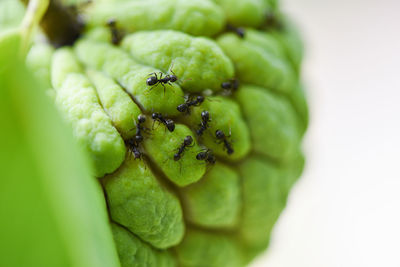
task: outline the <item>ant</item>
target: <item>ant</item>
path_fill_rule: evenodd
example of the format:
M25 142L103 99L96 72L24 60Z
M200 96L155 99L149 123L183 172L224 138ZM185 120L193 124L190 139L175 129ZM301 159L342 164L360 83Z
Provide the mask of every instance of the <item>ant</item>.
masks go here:
M126 142L128 149L134 156L135 160L138 159L140 159L142 156L142 154L139 149L139 145L136 141L136 140L132 138L133 139L128 139Z
M216 159L212 151L213 150L208 149L207 150L199 152L196 156L196 159L199 160L205 160L206 163L215 164L216 160Z
M185 103L178 105L177 108L178 111L184 113L188 115L190 114L190 107L193 106L198 106L202 104L204 102L205 98L204 96L200 95L199 94L196 98L190 97L185 101Z
M245 29L241 27L235 27L232 25L228 24L227 27L228 30L236 33L239 37L243 39L245 36Z
M165 84L168 84L172 86L172 82L176 82L178 79L175 73L170 68L170 72L172 72L172 75L168 74L163 77L164 74L161 72L159 72L159 78L155 72L148 75L155 75L148 78L147 77L146 83L148 86L152 86L150 89L150 90L158 84L160 84L163 86L164 90L164 94L165 96L165 91L166 89Z
M227 151L227 154L230 155L235 152L234 151L234 150L231 143L226 139L231 136L226 136L222 130L216 130L215 134L217 139L221 142L219 143L223 142L224 143L224 147Z
M201 115L201 119L202 119L200 124L198 125L200 126L199 129L196 130L197 135L200 136L201 136L206 129L210 126L209 123L211 120L210 121L210 116L208 111L202 111Z
M178 149L178 152L174 154L174 161L178 161L182 156L185 150L185 148L190 147L192 147L193 140L192 136L189 136L189 135L185 137L183 142Z
M235 78L230 79L228 82L225 82L221 83L221 87L226 90L229 90L234 91L238 89L240 84L238 80Z
M115 19L114 18L107 20L107 25L110 29L111 33L111 40L112 44L117 45L118 45L123 38L123 34L117 29L116 25L117 23Z
M148 129L141 125L146 121L146 119L145 115L142 114L138 115L138 116L138 123L136 125L136 132L134 137L134 141L138 144L143 141L143 138L142 131L147 133Z
M135 158L135 159L140 158L141 158L142 154L139 149L139 146L143 139L142 131L147 131L148 129L141 125L146 121L146 119L145 115L140 114L139 116L138 114L138 122L136 125L136 131L135 136L131 138L126 141L126 145L127 145L129 150L131 151Z
M153 113L152 115L152 119L155 121L157 121L165 125L167 129L171 132L173 132L175 128L175 124L173 120L169 119L165 119L162 114L158 113Z

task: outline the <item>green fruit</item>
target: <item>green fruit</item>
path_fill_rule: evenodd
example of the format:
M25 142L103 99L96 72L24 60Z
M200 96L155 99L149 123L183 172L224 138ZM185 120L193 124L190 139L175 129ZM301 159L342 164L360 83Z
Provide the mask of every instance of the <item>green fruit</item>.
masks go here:
M304 161L301 151L301 141L308 124L307 105L299 77L302 54L301 42L295 29L281 13L276 1L260 0L151 0L147 1L129 0L102 1L82 7L82 16L87 23L84 34L70 47L64 47L54 50L37 41L28 54L28 65L46 88L52 86L56 105L72 127L74 136L92 159L93 176L98 177L105 194L115 242L122 266L244 266L268 246L271 231L280 213L284 208L289 190L301 173ZM190 108L189 116L177 110L187 94L206 96L204 102ZM168 131L163 124L150 122L153 111L175 120L175 131ZM175 74L178 78L177 82L149 85L145 82L155 74L165 76ZM215 155L216 164L196 159L198 153L207 149ZM220 85L235 78L241 83L238 89L227 92ZM201 137L196 134L205 110L211 115ZM145 140L132 149L132 139L139 130ZM179 151L186 136L192 136L194 142ZM126 35L119 44L113 36L115 30ZM231 29L243 26L244 35L227 30L228 24ZM139 125L137 116L145 113L147 121ZM217 129L225 134L225 140L218 140L216 136ZM137 148L143 155L138 159L133 153ZM106 26L110 19L116 20L115 26Z

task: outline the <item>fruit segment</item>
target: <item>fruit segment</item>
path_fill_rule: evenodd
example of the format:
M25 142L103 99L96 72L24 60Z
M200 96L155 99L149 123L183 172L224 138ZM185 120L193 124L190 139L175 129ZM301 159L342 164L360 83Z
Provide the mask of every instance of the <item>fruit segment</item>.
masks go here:
M56 51L53 57L52 66L52 83L56 91L56 104L68 121L72 124L75 136L82 146L83 145L92 157L95 168L95 177L101 177L112 172L118 168L124 160L126 151L124 143L118 132L114 127L99 103L96 92L88 79L81 71L81 69L71 49L67 48L63 48Z
M279 30L273 30L269 33L274 36L279 42L285 52L287 60L292 64L298 75L300 74L300 68L303 57L303 52L304 46L302 40L298 31L294 24L286 17L280 14L280 19L283 20L283 25L284 25L283 29Z
M169 132L164 125L161 125L156 122L153 128L152 135L144 140L144 146L149 156L159 167L170 181L179 186L185 186L199 180L203 175L205 171L205 165L195 159L197 154L201 149L196 142L194 133L185 126L181 124L177 124L173 132ZM180 155L179 159L175 160L174 157L182 146L182 144L187 136L192 137L193 141L190 145L186 147Z
M225 97L218 96L214 97L207 97L201 106L193 108L193 113L185 118L194 130L199 129L199 124L201 121L201 113L204 111L209 111L210 117L209 128L206 129L202 135L198 137L205 146L213 150L214 154L227 160L237 160L245 157L251 148L250 132L246 123L242 116L239 105L234 101ZM226 136L226 140L234 151L232 154L228 154L227 148L223 141L216 138L216 131L218 130L222 131Z
M80 61L87 66L97 70L101 70L118 82L136 101L141 106L143 110L150 112L155 111L172 115L177 114L176 106L179 105L183 98L183 93L179 86L175 83L168 84L167 86L159 83L151 86L146 84L146 80L155 73L160 77L160 72L158 69L143 65L138 63L134 60L124 51L110 44L88 40L81 40L75 46L75 52Z
M184 33L168 30L162 30L158 31L148 31L135 33L127 36L121 44L138 62L158 68L164 71L173 71L177 76L182 87L189 92L200 92L206 89L209 89L217 91L221 90L221 83L234 77L234 70L232 62L215 42L209 39L201 37L193 37Z
M245 36L243 39L232 33L231 33L220 36L217 41L224 51L232 60L237 70L237 75L241 82L261 86L271 90L288 94L293 90L297 83L295 72L287 62L282 57L278 57L275 50L254 43L247 40Z
M249 0L245 1L241 0L213 0L222 7L226 14L228 22L229 23L234 26L259 27L265 21L267 12L271 9L271 5L268 4L266 0Z
M172 267L176 266L175 260L172 255L169 251L163 251L152 248L151 246L142 241L127 230L120 226L114 223L111 224L114 240L118 250L118 254L122 267L156 266L159 267Z
M223 266L236 267L243 266L240 249L239 248L232 238L227 235L199 230L189 229L188 230L181 244L174 249L178 259L179 265L188 267L203 266L204 262L207 267L219 267Z
M44 87L48 89L52 89L51 78L51 65L52 57L54 52L54 48L47 44L38 43L33 45L29 51L26 59L27 65L34 74L37 79L42 82Z
M198 182L181 189L181 193L185 207L185 215L188 220L194 224L211 228L232 228L237 223L241 206L241 187L238 174L227 166L221 163L216 163L216 165L209 169L203 178Z
M211 1L207 0L148 0L144 1L127 1L116 4L112 2L95 3L89 7L85 13L90 27L106 25L110 19L115 19L118 27L124 31L131 32L147 30L170 29L185 32L192 35L212 36L218 33L223 29L225 21L225 17L222 9Z
M184 233L184 225L181 207L178 198L173 194L163 187L153 174L149 167L144 162L128 156L123 165L114 173L105 177L102 181L105 189L107 202L112 220L125 227L142 239L158 249L167 248L177 244L181 241Z
M268 32L264 32L260 31L250 28L245 28L245 38L248 43L260 47L269 52L275 56L280 58L284 58L285 56L284 49L278 39L273 35Z
M131 138L135 134L136 124L136 119L141 112L139 108L125 91L112 79L108 77L103 73L92 70L88 70L86 73L94 85L100 101L103 108L111 120L113 124L125 140L126 139Z
M288 101L284 97L273 94L262 88L255 86L247 85L243 85L236 94L235 96L241 107L245 118L249 127L254 151L278 160L289 158L295 154L300 140L297 124L297 119L293 109Z
M239 165L239 169L241 176L243 193L242 198L243 204L238 236L241 243L250 250L264 250L268 244L270 232L285 204L285 199L283 191L287 189L283 186L285 180L284 173L279 167L273 164L251 158Z

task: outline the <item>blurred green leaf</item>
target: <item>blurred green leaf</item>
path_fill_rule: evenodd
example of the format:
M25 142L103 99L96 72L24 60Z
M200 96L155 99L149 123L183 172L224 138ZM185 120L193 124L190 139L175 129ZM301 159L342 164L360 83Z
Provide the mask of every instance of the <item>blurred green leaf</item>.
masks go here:
M0 0L0 32L4 30L9 29L15 27L17 27L20 23L21 22L25 12L25 8L23 4L18 0Z
M64 123L53 105L25 67L24 62L16 57L20 44L20 36L14 32L0 37L0 168L1 172L0 181L0 266L57 266L108 267L119 266L116 250L112 238L103 195L99 184L90 174L90 170L86 156L77 146L72 136L71 130Z

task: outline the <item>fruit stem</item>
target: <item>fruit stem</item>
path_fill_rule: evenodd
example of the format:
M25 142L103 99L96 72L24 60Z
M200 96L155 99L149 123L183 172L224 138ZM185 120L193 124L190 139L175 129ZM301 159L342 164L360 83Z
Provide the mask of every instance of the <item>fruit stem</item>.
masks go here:
M49 5L45 14L40 22L40 26L53 46L58 47L68 45L72 45L79 37L83 29L84 25L77 12L76 12L71 8L65 6L58 0L50 0ZM43 0L21 0L26 6L29 1L28 9L31 1L36 1L43 2Z

